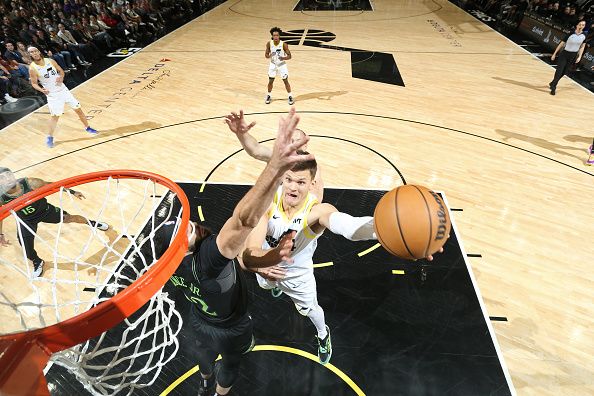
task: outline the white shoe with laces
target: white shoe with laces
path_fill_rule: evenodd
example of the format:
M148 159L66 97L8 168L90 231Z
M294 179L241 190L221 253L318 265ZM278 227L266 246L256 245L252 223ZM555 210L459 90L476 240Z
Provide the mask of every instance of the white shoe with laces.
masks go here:
M95 227L100 230L102 231L106 231L109 229L109 225L107 223L91 220L90 223L91 227Z

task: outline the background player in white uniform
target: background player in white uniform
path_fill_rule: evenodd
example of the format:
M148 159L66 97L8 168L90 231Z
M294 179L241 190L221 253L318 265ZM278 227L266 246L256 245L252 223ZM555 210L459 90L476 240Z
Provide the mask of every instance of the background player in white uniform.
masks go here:
M43 58L39 50L34 47L29 47L28 51L34 61L29 65L30 71L30 80L33 88L43 93L47 96L48 106L51 116L46 144L50 148L54 146L53 135L59 118L63 113L65 104L68 103L76 112L85 127L85 131L92 134L97 134L96 130L90 127L84 113L81 108L80 104L65 85L63 83L65 73L61 68L53 59Z
M324 311L318 304L315 278L313 272L313 255L317 246L317 239L326 228L351 240L363 240L376 239L373 227L373 217L354 217L340 212L332 205L318 202L315 196L310 193L313 184L317 166L315 159L298 163L290 170L286 172L283 182L268 211L262 218L246 242L246 248L243 255L244 265L248 268L258 268L278 263L286 272L285 279L278 281L270 281L256 274L260 286L266 289L278 288L292 299L299 313L310 318L317 330L318 348L318 355L322 365L329 362L332 352L331 340L328 326L325 324ZM294 236L294 246L290 257L280 257L279 242L289 233Z
M277 27L273 27L270 31L271 36L271 40L267 42L266 46L265 57L270 59L268 74L269 78L267 93L265 103L268 104L271 102L271 92L273 87L273 83L277 73L281 76L288 94L288 102L291 106L294 102L288 77L289 76L286 61L291 59L292 56L287 44L280 40L281 29Z

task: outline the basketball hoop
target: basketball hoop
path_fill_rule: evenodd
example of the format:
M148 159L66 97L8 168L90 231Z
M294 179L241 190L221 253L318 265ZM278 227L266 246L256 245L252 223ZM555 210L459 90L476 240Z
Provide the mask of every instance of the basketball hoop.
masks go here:
M0 395L50 395L43 372L52 354L62 351L53 361L74 370L74 374L93 394L114 394L122 390L129 393L136 387L147 386L139 378L148 371L154 376L147 384L153 383L163 364L174 356L178 347L176 336L181 327L181 318L173 308L173 302L161 289L176 269L188 249L186 231L190 215L189 202L182 189L175 182L154 173L131 170L110 170L81 175L46 185L0 207L0 221L11 215L19 222L16 212L41 199L56 193L63 220L64 207L75 205L87 220L90 235L79 253L65 254L60 244L69 225L58 224L57 231L51 232L55 227L42 225L34 235L38 243L53 253L52 277L31 280L30 264L24 255L19 260L0 258L0 271L12 271L23 279L14 279L15 288L30 287L37 294L29 301L13 301L4 291L0 291L0 303L3 309L16 315L13 322L21 327L4 331L0 338ZM92 356L112 351L118 346L104 344L105 332L124 321L121 348L151 340L154 348L150 352L150 359L144 359L142 370L131 369L134 359L116 354L101 378L91 378L85 364ZM67 189L83 184L91 190L102 184L107 186L102 204L94 206L100 211L88 215L77 204ZM110 204L118 209L122 221L112 228L120 229L107 238L92 225L91 219L106 219ZM160 258L155 257L155 236L162 225L175 219L177 232ZM60 284L74 288L75 302L64 302L60 300L57 289ZM126 198L138 193L138 185L144 186L144 197L138 205L132 207ZM91 265L84 260L92 244L103 247ZM138 217L147 212L149 217L135 237L128 229L141 221ZM62 267L66 265L75 269L67 274L75 279L58 279ZM126 373L113 373L114 367L121 364L124 359L129 359ZM94 279L81 279L82 268L95 273ZM94 285L95 292L86 301L82 292L91 289L90 284ZM112 269L108 266L107 257L118 258ZM74 311L73 317L63 318L62 311ZM116 250L116 243L126 247L120 251ZM35 320L31 321L27 315L32 312ZM176 215L173 207L182 207ZM81 305L85 311L78 314ZM138 354L147 354L134 348ZM49 292L50 299L43 297ZM87 341L101 335L97 340ZM105 274L102 279L97 273Z

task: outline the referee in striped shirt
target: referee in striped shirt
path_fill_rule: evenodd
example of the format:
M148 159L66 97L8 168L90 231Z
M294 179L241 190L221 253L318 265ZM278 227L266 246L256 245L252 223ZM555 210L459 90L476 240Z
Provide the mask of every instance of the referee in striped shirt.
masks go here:
M556 71L553 79L549 84L551 95L555 95L558 82L569 70L572 65L580 62L585 46L585 40L586 36L583 32L586 24L584 20L577 23L574 33L568 34L559 44L555 50L550 61L554 61L558 53L561 52L558 59Z

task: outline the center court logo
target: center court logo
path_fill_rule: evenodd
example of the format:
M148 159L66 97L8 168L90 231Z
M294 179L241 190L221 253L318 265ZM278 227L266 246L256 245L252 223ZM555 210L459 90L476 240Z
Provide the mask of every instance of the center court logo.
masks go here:
M321 48L338 51L350 52L351 56L351 73L353 78L361 79L388 84L396 85L404 87L404 82L395 61L393 54L361 49L351 48L333 45L327 43L336 39L336 34L327 31L315 29L301 29L297 30L291 30L282 32L280 38L289 45L300 45Z

